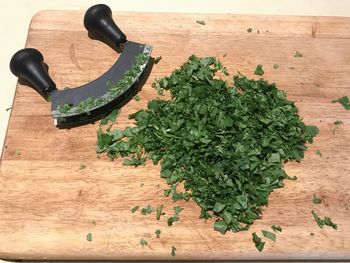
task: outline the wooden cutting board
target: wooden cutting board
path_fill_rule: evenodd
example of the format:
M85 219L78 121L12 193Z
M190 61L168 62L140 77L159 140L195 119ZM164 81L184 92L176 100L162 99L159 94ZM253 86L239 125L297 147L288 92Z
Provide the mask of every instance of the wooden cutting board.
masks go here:
M329 101L345 95L350 96L350 19L330 17L296 17L266 16L141 13L113 13L117 22L131 40L152 44L154 48L153 56L164 58L155 66L150 77L140 93L141 101L131 100L123 109L117 125L121 128L132 124L126 116L147 105L147 101L157 96L151 87L153 79L169 74L192 54L219 57L232 73L239 71L252 77L256 64L263 64L266 78L288 93L288 99L295 100L305 123L319 126L320 132L301 163L289 163L285 166L289 175L298 177L298 181L287 181L285 187L271 194L268 208L264 208L262 219L256 221L249 231L223 235L213 230L213 219L206 222L198 218L200 209L193 201L173 203L170 198L163 197L164 181L159 175L159 168L150 163L143 167L133 168L122 166L120 159L112 162L103 156L98 160L95 152L97 124L66 130L55 129L50 114L50 106L36 92L25 86L18 85L1 162L0 193L0 259L173 259L170 253L173 245L178 249L175 259L280 259L350 259L350 112ZM26 46L38 48L43 54L58 88L74 87L93 80L107 70L119 55L102 43L89 39L82 23L83 11L42 11L34 17L30 26ZM277 242L267 241L263 253L258 253L251 239L251 233L269 229L272 224L282 225L283 232L277 234ZM143 216L139 211L133 214L129 210L136 205L143 207L164 204L166 215L157 221L154 214ZM338 225L337 231L327 227L319 229L311 214L311 209L323 216L330 216ZM174 204L183 207L180 220L171 227L167 226L166 219L172 215ZM311 202L313 194L324 196L325 204L315 205ZM139 242L142 237L149 244L142 248ZM345 124L335 128L334 121L341 120ZM157 228L163 231L158 239L154 233ZM296 51L302 52L303 58L294 57ZM92 241L87 241L87 233L92 233ZM195 20L203 20L207 23L201 26ZM320 149L322 158L314 153ZM280 68L274 69L272 64L278 64ZM254 30L250 33L246 32L249 27Z

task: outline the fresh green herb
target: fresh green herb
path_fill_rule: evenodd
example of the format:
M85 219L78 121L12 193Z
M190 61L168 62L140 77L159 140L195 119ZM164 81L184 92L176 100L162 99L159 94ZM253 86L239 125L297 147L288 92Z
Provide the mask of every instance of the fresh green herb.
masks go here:
M100 125L105 125L109 123L109 122L111 123L115 123L116 118L118 117L120 113L120 109L114 109L109 115L100 121Z
M86 165L82 164L81 163L80 168L81 171L85 169L86 167Z
M343 109L350 110L350 105L349 98L346 96L344 96L336 100L333 100L332 103L340 102L339 103L345 108Z
M176 256L176 247L172 246L171 254L173 257Z
M336 125L342 125L343 123L341 120L337 120L333 123Z
M94 220L92 220L92 224L95 225L96 225L96 221Z
M261 238L256 235L256 233L253 233L252 235L252 239L255 245L255 246L258 250L260 253L263 249L265 244L266 243L262 241Z
M272 230L276 232L278 232L276 231L282 232L282 228L278 225L274 225L270 227L272 228Z
M325 217L323 220L324 225L330 226L331 227L336 230L337 230L337 224L333 223L330 217Z
M205 25L206 24L205 21L202 20L198 20L195 22L201 25Z
M7 111L8 111L12 109L14 107L10 107L8 108L4 109Z
M92 234L90 233L88 233L86 237L87 241L92 241Z
M322 219L313 211L310 212L313 214L315 220L320 228L323 228L324 225L330 226L331 227L336 230L337 230L337 224L333 223L330 217L326 217L323 219Z
M262 65L257 65L255 70L254 73L256 75L260 75L260 76L264 74L264 71Z
M317 196L314 194L313 197L313 203L316 204L321 204L322 202L322 198Z
M265 230L261 230L262 233L264 237L265 237L275 242L276 242L276 235L273 233Z
M179 218L179 213L184 209L179 207L179 206L177 206L173 208L174 210L174 215L167 220L168 226L172 226L174 222L179 221L180 217Z
M142 247L147 246L148 242L147 244L147 241L141 238L139 242L140 243Z
M108 94L98 98L94 98L90 97L80 102L76 105L69 103L59 105L53 115L56 117L60 118L80 113L88 113L92 110L96 108L100 107L112 101L119 96L125 92L130 86L133 83L138 79L144 67L150 56L150 50L143 53L138 54L135 58L135 63L130 69L126 71L122 78L115 84L109 86L109 81L105 82L109 89Z
M163 215L165 215L164 211L163 213L162 211L164 206L163 205L163 204L159 205L158 205L156 209L156 219L159 220L161 219L159 218Z
M294 56L295 57L303 57L303 54L301 52L297 51L296 52Z
M277 64L273 64L273 68L276 69L280 68L279 67L279 65Z
M320 155L318 156L322 157L322 152L321 154L320 150L316 150L316 155Z
M134 213L139 209L139 206L134 206L136 207L134 207L130 210L133 214Z
M135 95L134 98L135 101L140 101L140 99L141 99L139 95Z
M324 224L323 220L313 211L311 211L312 214L316 222L320 228L323 228Z
M252 28L248 28L247 31L249 33L250 33L254 30Z
M187 62L169 76L157 80L151 85L160 92L169 91L171 96L169 100L157 98L148 102L147 109L138 111L130 117L135 120L135 126L122 130L116 129L105 132L99 129L97 135L98 140L97 153L106 153L111 160L128 157L137 165L148 159L161 166L160 176L168 183L169 189L164 190L164 196L171 196L174 202L181 199L187 200L191 198L201 207L200 217L204 219L214 217L217 230L222 232L247 230L252 223L261 216L261 207L267 205L270 193L276 189L283 187L283 179L297 179L287 175L283 168L284 163L294 160L299 161L303 158L307 143L311 143L318 132L318 127L305 125L299 117L297 108L293 102L288 100L285 93L272 84L262 79L257 80L249 79L241 74L234 76L232 85L227 81L215 76L225 67L216 59L211 57L201 58L192 55ZM177 217L173 216L167 220L170 226L176 221ZM185 187L183 192L176 190L179 182Z
M157 238L159 238L161 233L161 230L159 229L158 228L155 232Z
M150 214L150 213L154 212L154 210L150 205L146 206L148 207L142 208L141 213L144 215Z
M158 56L156 59L155 57L154 64L157 64L161 61L162 57L163 56Z
M227 230L228 226L224 220L217 220L214 225L214 230L220 232L221 234L225 234Z

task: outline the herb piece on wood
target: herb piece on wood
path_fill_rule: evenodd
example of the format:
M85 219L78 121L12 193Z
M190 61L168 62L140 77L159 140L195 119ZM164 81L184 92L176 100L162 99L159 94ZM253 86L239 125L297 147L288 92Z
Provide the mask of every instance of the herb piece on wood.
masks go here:
M294 56L297 57L303 57L303 54L301 52L297 51L296 52Z
M159 238L161 233L161 230L159 229L158 228L155 232L157 238Z
M260 253L263 249L265 244L266 243L262 241L260 237L258 237L256 233L252 233L252 239L255 245L255 246Z
M254 30L252 28L248 28L247 31L249 33L250 33Z
M282 232L282 228L278 225L274 225L270 227L272 228L272 230L276 232L278 232L276 231Z
M174 258L176 255L176 247L172 246L171 254Z
M139 95L135 95L134 98L135 101L140 101L140 99L141 99Z
M86 237L87 241L92 241L92 234L90 233L88 233Z
M255 70L254 73L256 75L262 76L264 73L263 66L259 64L260 65L257 65Z
M202 20L198 20L195 22L201 25L205 25L206 24L205 21Z
M139 206L134 206L136 207L134 207L130 210L133 214L134 213L139 209Z
M314 204L321 204L322 202L322 198L318 196L317 197L314 193L313 198L312 200Z
M86 167L86 165L85 164L81 164L80 167L80 169L81 171L85 169Z
M149 205L146 206L148 207L142 208L141 213L144 215L150 214L150 213L154 212L154 209Z
M139 242L140 243L142 247L147 246L148 242L147 244L147 241L141 238Z
M349 98L346 96L344 96L340 98L332 101L332 103L337 103L337 102L341 104L342 105L344 109L349 110L350 110L350 105Z
M164 206L163 205L163 204L159 205L158 205L156 209L156 219L159 220L161 219L159 218L163 215L165 215L164 211L163 213L162 211Z
M276 242L276 235L273 233L265 230L261 230L262 233L264 237L265 237L275 242Z
M276 69L280 68L279 67L279 64L273 64L273 68Z
M322 157L322 152L321 154L320 150L316 150L316 155L320 155L318 156Z

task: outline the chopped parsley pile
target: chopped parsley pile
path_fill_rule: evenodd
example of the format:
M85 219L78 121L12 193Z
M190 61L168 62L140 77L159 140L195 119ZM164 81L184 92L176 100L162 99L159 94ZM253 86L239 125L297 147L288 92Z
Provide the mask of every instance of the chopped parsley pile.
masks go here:
M305 125L299 117L297 108L276 85L262 79L252 80L240 74L233 77L233 85L220 78L226 70L219 61L212 57L199 58L193 55L178 69L169 76L156 81L153 86L160 93L170 91L171 99L155 99L148 102L147 109L141 110L129 116L135 120L135 127L127 127L123 130L116 129L98 130L97 152L107 154L110 159L125 157L124 164L133 166L144 165L147 159L161 165L161 176L170 185L165 194L172 196L174 200L192 198L201 208L200 218L216 218L214 229L224 234L228 231L235 232L248 229L255 220L261 217L261 208L267 204L270 193L275 189L283 187L283 179L292 179L284 172L283 163L292 160L299 161L303 158L307 142L311 144L318 131L318 127ZM177 221L179 211L175 211L170 223ZM179 192L176 187L183 183L184 192ZM261 250L261 244L257 237L252 237ZM272 239L272 235L267 233L268 238Z

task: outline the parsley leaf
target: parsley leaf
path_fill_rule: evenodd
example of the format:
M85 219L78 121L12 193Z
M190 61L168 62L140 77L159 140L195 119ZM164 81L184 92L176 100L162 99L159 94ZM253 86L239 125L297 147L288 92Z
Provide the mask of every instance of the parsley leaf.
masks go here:
M156 219L159 220L160 220L161 215L166 215L164 214L166 213L162 212L163 206L163 204L159 205L158 205L156 209Z
M173 208L174 210L174 215L172 217L168 218L167 222L168 226L172 226L174 222L179 221L180 217L179 218L179 213L184 209L178 206L177 206Z
M317 196L314 194L313 197L313 203L316 204L321 204L322 202L322 198Z
M92 234L90 233L88 233L86 237L87 241L92 241Z
M260 65L257 65L255 70L254 73L256 75L260 75L260 76L264 74L264 71L262 65L258 64Z
M312 214L316 222L320 228L323 228L324 224L323 220L313 211L311 211Z
M337 230L337 224L333 223L330 217L326 217L323 219L322 219L313 211L311 211L312 215L313 215L315 220L320 228L323 228L324 225L330 226L331 227L336 230Z
M258 250L260 253L263 249L265 244L266 243L262 241L261 238L256 235L256 233L252 233L252 239L255 245L255 246Z
M141 238L139 242L140 243L142 247L147 246L148 242L147 244L147 241Z
M149 205L146 206L148 207L142 208L141 213L144 215L150 214L150 213L154 212L154 209Z
M136 207L134 207L130 210L133 214L134 213L139 209L139 206L134 206Z
M173 257L176 256L176 247L172 246L171 254Z
M294 56L297 57L303 57L303 54L301 52L297 51L296 52Z
M206 24L205 21L202 20L198 20L195 22L201 25L205 25Z
M273 233L265 230L261 230L262 233L264 237L265 237L275 242L276 242L276 235Z
M316 155L320 155L318 156L322 157L322 152L321 154L320 150L316 150Z
M161 230L159 229L158 228L155 232L157 238L159 238L161 233Z
M273 68L276 69L280 68L279 67L279 65L277 64L273 64Z
M281 232L282 232L282 228L278 225L274 225L270 227L276 232L278 231Z
M350 110L350 105L349 98L346 96L344 96L336 100L333 100L332 103L340 102L339 103L345 108L343 109Z
M109 115L100 121L100 125L105 125L109 123L109 122L114 123L116 119L119 115L120 113L120 109L114 109Z
M141 99L139 95L135 95L134 98L135 101L140 101L140 99Z
M342 125L343 123L341 120L337 120L333 123L336 125Z
M254 30L252 28L248 28L247 31L249 33L250 33Z

